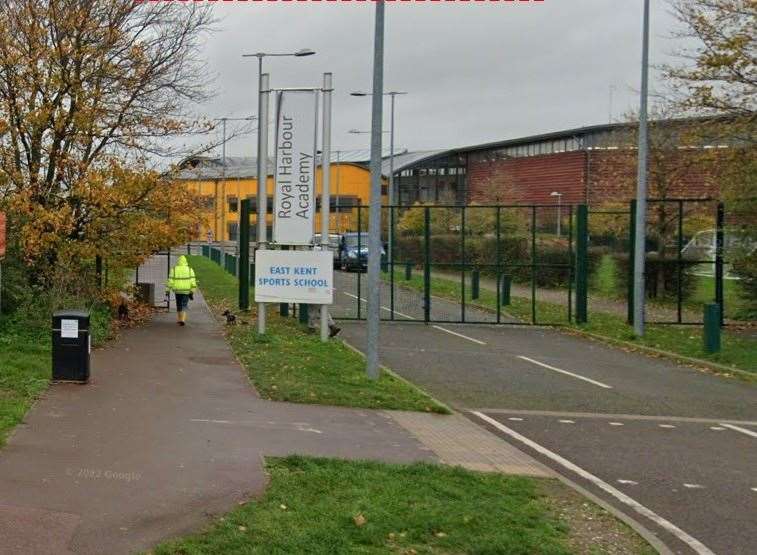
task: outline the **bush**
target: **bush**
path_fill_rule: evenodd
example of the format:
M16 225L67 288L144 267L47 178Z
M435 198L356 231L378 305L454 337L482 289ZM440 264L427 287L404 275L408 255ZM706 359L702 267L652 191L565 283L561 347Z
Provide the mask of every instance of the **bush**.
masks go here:
M750 253L740 256L734 258L732 264L731 271L742 279L740 281L741 289L743 290L744 306L738 313L738 319L750 320L757 319L757 249Z
M660 259L657 254L647 253L645 267L645 289L647 297L656 299L671 298L676 299L678 292L678 260L674 258ZM628 290L629 264L629 254L613 254L617 270L615 283L618 289L617 294L623 296L627 295ZM695 292L697 280L692 270L697 264L682 259L681 284L681 290L682 300L689 299Z

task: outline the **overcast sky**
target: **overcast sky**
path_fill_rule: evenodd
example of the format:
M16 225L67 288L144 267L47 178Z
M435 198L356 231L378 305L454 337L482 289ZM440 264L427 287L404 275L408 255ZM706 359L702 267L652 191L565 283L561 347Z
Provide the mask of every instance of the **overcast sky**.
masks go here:
M413 150L455 147L607 122L610 116L610 86L614 87L613 113L616 118L637 107L640 76L642 0L546 0L542 2L487 3L429 2L386 3L385 90L401 90L410 93L397 99L396 148ZM335 83L333 139L334 148L367 149L368 135L350 135L348 129L370 129L370 99L349 97L349 91L371 88L374 8L372 3L338 2L220 2L213 7L218 18L216 33L207 39L207 66L215 77L215 97L201 109L210 117L255 115L256 59L242 59L241 53L288 51L311 47L318 54L304 58L270 58L264 63L275 87L320 85L323 71L332 71ZM668 60L676 45L668 38L676 25L665 0L653 0L652 62L658 64ZM252 134L232 141L227 150L228 155L254 155L256 141ZM388 129L388 101L384 118Z

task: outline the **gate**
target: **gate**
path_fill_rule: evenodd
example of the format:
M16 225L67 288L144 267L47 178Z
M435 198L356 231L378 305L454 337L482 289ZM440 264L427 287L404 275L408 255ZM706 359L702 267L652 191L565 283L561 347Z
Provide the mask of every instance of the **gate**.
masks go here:
M170 270L172 266L172 251L170 248L166 250L154 253L137 268L134 270L133 279L136 294L138 298L155 307L170 310L171 299L165 284L170 274Z
M387 206L382 209L384 253L382 257L380 291L382 320L442 323L559 325L585 320L586 278L586 241L575 241L580 230L579 238L587 236L585 207L546 205L461 206L455 205L416 206L411 207ZM364 269L367 251L368 206L355 207L351 229L345 230L349 239L337 260L335 304L332 308L333 317L343 319L365 319L366 300Z

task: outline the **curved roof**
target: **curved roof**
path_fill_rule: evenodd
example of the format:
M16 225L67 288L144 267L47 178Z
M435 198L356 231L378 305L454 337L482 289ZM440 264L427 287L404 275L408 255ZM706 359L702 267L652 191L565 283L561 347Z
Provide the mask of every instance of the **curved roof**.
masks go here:
M418 164L418 163L433 159L451 152L450 150L429 150L425 151L416 151L410 152L406 151L394 156L394 170L395 174ZM382 161L382 175L388 176L390 172L390 157L385 157Z

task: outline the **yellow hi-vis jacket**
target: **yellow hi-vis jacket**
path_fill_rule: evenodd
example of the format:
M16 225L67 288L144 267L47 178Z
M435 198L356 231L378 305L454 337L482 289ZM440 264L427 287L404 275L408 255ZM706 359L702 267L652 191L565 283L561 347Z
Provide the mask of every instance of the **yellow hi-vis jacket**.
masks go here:
M175 293L182 294L188 294L197 288L197 283L194 271L188 264L186 257L182 255L175 266L171 270L166 285L169 289Z

